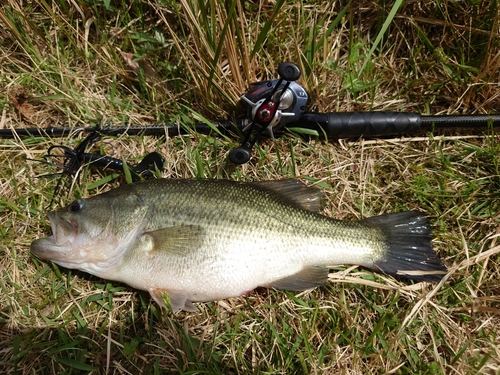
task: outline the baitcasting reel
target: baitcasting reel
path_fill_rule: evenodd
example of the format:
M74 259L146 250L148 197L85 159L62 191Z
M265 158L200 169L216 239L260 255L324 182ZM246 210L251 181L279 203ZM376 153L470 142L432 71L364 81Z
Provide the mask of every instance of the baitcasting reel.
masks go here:
M230 161L236 164L243 164L249 161L251 157L251 149L260 137L265 133L272 138L274 138L274 132L283 128L286 124L297 122L305 112L308 101L308 93L296 82L300 77L301 73L299 69L295 64L288 62L283 62L278 67L279 79L261 82L254 84L251 90L240 98L247 106L247 117L251 122L243 130L246 134L241 146L232 150L229 154Z

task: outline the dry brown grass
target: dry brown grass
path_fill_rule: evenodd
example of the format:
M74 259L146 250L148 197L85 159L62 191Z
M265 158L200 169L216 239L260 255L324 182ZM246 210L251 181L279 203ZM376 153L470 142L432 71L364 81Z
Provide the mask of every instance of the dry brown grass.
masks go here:
M56 180L36 177L58 170L52 166L25 160L42 158L50 144L76 145L81 138L0 139L0 220L0 373L34 373L329 373L334 374L399 373L491 374L500 372L499 291L499 149L497 136L480 130L468 133L423 135L414 138L329 142L302 139L288 134L274 141L262 140L251 163L236 168L226 162L227 153L238 141L198 134L182 137L120 137L106 139L105 151L132 161L156 149L166 157L165 178L181 178L197 176L251 180L297 177L326 191L325 214L348 220L405 209L422 209L433 222L436 248L451 272L439 285L409 285L355 268L339 268L326 287L299 294L261 289L249 296L200 305L200 312L171 315L159 311L147 295L132 288L42 263L28 252L31 241L50 232L45 216ZM427 113L500 113L498 8L495 2L449 1L409 2L400 8L380 49L375 52L361 75L360 69L390 7L374 1L353 2L335 29L327 30L343 7L336 1L316 5L285 2L276 14L274 2L237 2L225 38L223 31L228 10L220 3L209 2L205 11L198 1L171 2L133 1L126 7L89 2L8 2L0 7L0 129L54 126L87 126L102 119L115 125L183 121L197 113L208 118L231 118L238 98L253 80L273 78L280 61L296 61L303 72L301 82L313 98L311 108L317 111L400 110ZM158 76L137 77L119 51L145 57ZM74 195L93 195L120 182L89 191L87 185L102 178L102 171L93 171L61 201L66 204ZM213 14L216 23L212 40L202 22ZM258 37L267 24L269 28L265 41ZM220 41L219 59L213 60Z

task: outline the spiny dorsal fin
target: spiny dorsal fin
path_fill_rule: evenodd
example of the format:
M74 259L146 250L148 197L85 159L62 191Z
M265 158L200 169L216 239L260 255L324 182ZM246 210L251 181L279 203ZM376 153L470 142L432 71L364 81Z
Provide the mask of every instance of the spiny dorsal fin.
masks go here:
M267 189L272 190L286 197L295 203L300 207L306 210L314 212L318 212L322 210L322 192L318 189L306 185L300 181L295 179L286 179L284 180L274 180L253 182L252 184L263 187Z

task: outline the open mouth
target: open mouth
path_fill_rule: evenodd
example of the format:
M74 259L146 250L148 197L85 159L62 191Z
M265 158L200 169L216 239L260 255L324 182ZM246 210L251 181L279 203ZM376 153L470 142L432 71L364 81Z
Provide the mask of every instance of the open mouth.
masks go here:
M58 246L66 244L68 242L72 242L76 235L77 234L78 226L76 222L70 223L72 222L67 221L62 218L57 216L54 212L50 212L48 215L52 229L53 235L47 238L47 240L51 240Z
M64 219L59 216L54 212L50 212L48 215L53 233L49 237L37 239L31 243L31 251L37 256L41 258L53 260L61 259L66 257L68 252L72 248L71 244L74 240L78 232L78 226L76 222L71 222Z

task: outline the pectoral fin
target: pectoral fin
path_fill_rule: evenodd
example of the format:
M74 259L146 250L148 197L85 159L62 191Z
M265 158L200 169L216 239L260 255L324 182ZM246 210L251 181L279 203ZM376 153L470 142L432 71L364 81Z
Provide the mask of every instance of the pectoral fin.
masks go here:
M183 225L179 226L174 226L143 233L146 236L150 236L153 243L151 251L166 252L172 253L181 256L187 256L202 245L205 237L205 231L202 227L194 225Z
M189 300L187 298L187 294L182 291L169 291L155 288L151 288L149 291L151 296L160 306L172 311L175 312L182 310L193 312L197 312L198 310L194 304Z
M280 289L295 291L302 291L318 287L325 284L328 277L329 269L320 267L313 266L315 267L306 267L297 273L282 279L276 281L264 286L273 288Z

